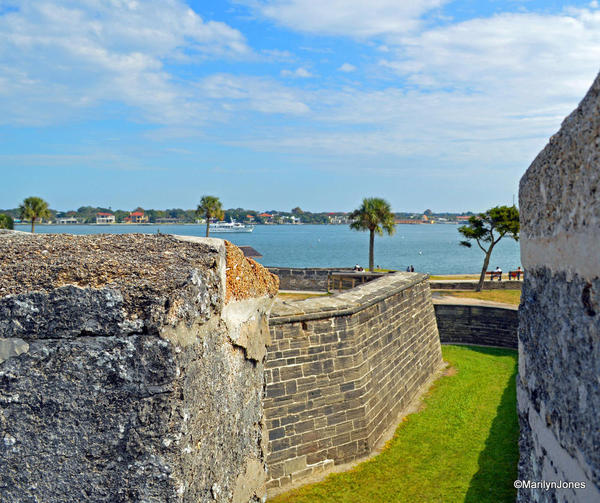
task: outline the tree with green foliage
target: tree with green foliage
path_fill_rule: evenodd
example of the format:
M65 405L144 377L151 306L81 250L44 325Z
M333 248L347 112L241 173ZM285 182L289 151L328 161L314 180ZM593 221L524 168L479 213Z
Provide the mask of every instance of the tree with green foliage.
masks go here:
M13 220L9 215L5 214L0 214L0 229L7 229L11 230L14 229L14 224Z
M484 261L478 285L476 291L481 291L483 287L486 272L489 265L491 255L494 247L502 238L506 236L518 241L520 228L519 219L519 210L514 206L496 206L483 213L469 217L468 224L458 228L459 233L466 239L459 243L463 246L470 247L472 246L470 241L474 240L485 255Z
M222 208L222 205L218 197L205 195L201 199L200 203L197 208L196 213L197 217L204 217L206 220L206 237L210 236L209 235L210 219L215 218L221 221L224 217L224 212Z
M51 218L51 213L48 207L48 203L41 198L37 197L27 197L19 207L20 213L20 218L23 220L31 220L31 232L35 233L35 222L44 218Z
M383 235L384 230L389 235L393 235L395 231L394 216L388 202L380 198L364 198L361 206L349 215L351 221L350 228L354 230L363 231L368 230L370 234L369 249L369 268L372 272L374 268L374 234Z

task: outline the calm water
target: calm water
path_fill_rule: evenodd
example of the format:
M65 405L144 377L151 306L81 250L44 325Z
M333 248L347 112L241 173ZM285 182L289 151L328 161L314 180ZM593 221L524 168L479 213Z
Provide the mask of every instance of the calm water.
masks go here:
M211 234L211 236L226 239L238 245L251 245L264 256L259 260L263 265L287 267L351 267L358 263L364 267L368 266L368 232L351 231L347 226L311 225L290 225L256 226L253 233L237 234ZM375 237L375 263L384 268L404 270L411 263L417 271L440 274L478 273L481 269L484 253L475 245L470 249L459 246L459 236L456 225L398 225L394 236ZM129 233L156 233L159 228L162 233L203 236L205 232L205 225L119 225L111 226L77 225L51 226L37 225L36 233L62 233L85 234L108 233L114 234ZM520 265L519 246L514 240L504 239L494 249L490 265L491 270L499 266L505 271L514 269ZM28 226L16 226L21 230L28 230Z

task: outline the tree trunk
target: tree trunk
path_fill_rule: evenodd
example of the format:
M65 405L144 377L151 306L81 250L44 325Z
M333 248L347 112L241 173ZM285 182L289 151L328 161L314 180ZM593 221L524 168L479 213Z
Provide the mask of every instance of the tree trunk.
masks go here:
M32 218L31 223L31 233L34 233L35 231L35 218Z
M482 290L484 282L487 269L489 265L489 263L491 256L493 245L487 250L485 257L480 277L479 282L477 286L476 291L479 292Z
M370 233L369 252L369 268L371 272L373 272L374 266L374 229L370 229Z
M206 237L209 237L209 232L210 220L208 216L206 216Z

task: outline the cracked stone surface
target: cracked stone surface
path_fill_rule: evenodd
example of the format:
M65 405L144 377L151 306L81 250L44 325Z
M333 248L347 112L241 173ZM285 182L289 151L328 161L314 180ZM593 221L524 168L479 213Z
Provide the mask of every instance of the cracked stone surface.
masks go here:
M560 129L536 158L521 180L519 197L521 216L521 258L526 270L519 312L519 370L517 389L520 436L519 478L523 480L545 481L584 482L587 488L519 489L517 502L585 502L600 501L600 298L600 112L600 75L579 105L564 121Z
M262 399L264 388L265 327L271 303L272 286L244 290L243 284L230 294L229 303L225 303L227 285L227 253L225 243L219 240L185 240L163 235L44 236L19 233L0 233L0 466L0 501L13 503L82 501L99 502L224 502L259 501L264 496L266 477ZM258 264L245 264L237 257L238 268L255 273L250 279L255 284L272 282L271 275Z

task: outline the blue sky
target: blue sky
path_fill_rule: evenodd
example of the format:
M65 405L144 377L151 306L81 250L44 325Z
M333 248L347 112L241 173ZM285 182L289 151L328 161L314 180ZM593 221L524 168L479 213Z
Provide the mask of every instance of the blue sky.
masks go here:
M446 0L237 0L233 1L161 0L0 0L0 208L16 207L27 195L43 196L54 209L67 210L87 204L126 209L139 207L195 207L203 194L219 195L225 206L261 209L353 210L365 196L385 196L396 210L467 211L511 203L522 174L568 113L576 107L600 69L600 9L597 2L523 0L504 1Z

